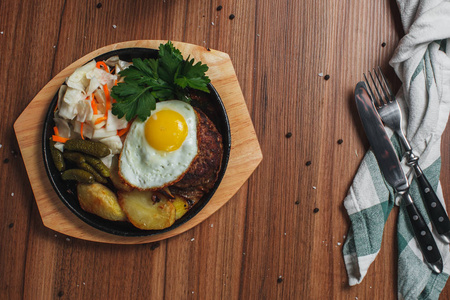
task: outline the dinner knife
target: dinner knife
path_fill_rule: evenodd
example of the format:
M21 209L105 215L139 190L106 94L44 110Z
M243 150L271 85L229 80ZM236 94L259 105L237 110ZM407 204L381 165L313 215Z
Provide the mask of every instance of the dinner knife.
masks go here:
M415 236L424 257L425 263L436 273L441 273L443 268L443 263L441 255L432 234L409 194L409 184L403 171L399 160L391 142L386 132L382 122L374 106L368 93L364 82L360 82L356 85L355 92L355 99L358 112L368 139L381 171L385 179L394 189L398 195L402 196Z

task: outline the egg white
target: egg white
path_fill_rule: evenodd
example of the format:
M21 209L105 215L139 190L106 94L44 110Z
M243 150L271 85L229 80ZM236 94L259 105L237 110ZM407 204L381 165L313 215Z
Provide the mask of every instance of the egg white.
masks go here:
M177 112L184 117L188 128L188 134L181 147L176 150L169 152L157 150L148 144L145 135L145 123L137 119L132 124L125 140L124 144L120 157L119 170L119 174L126 183L140 190L158 189L166 186L182 177L197 154L198 149L197 140L197 116L192 106L187 103L177 100L171 100L157 103L156 108L151 114L154 114L161 110L169 109Z

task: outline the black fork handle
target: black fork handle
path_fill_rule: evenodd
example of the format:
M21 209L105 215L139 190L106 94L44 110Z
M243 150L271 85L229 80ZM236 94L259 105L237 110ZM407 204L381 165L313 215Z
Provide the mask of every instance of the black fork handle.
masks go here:
M407 211L416 239L419 245L421 251L424 257L425 262L430 268L434 272L438 274L442 272L443 268L443 263L441 255L432 234L420 213L408 193L403 195L403 196L406 203L405 207Z
M432 223L438 233L443 236L443 238L447 243L450 242L450 221L448 216L444 208L428 180L418 165L417 164L414 168L419 186L419 189L422 195L422 198L429 215Z
M418 183L419 189L421 193L423 202L426 208L431 221L434 227L441 237L441 239L447 243L450 243L450 220L443 206L419 165L419 157L414 154L409 143L401 130L395 132L399 137L404 148L404 153L408 163L414 170Z

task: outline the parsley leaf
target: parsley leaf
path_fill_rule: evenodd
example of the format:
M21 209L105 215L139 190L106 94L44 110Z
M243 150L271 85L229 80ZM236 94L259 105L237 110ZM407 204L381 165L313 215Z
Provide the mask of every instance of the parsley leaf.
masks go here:
M159 49L159 53L158 66L159 66L158 73L161 79L169 83L174 84L175 76L178 71L183 60L181 53L177 48L176 50L170 41L166 45L161 45Z
M194 89L210 93L206 85L211 81L205 74L209 67L201 62L194 63L194 59L187 58L185 61L180 51L174 47L169 40L168 43L160 45L157 59L133 59L133 65L119 73L121 77L124 77L124 82L118 84L112 88L111 95L116 101L112 107L112 113L119 118L125 117L129 121L136 116L144 122L147 118L156 107L156 102L172 99L176 99L188 102L191 100L188 93L188 89Z
M121 83L117 85L113 96L113 92L111 94L115 100L120 97L123 100L113 103L112 109L112 113L121 119L125 115L126 119L129 121L137 115L141 120L145 120L146 116L140 111L143 107L144 108L150 107L150 109L155 109L156 105L156 100L154 96L149 92L150 87L143 87L133 82L129 84Z
M207 83L209 82L209 78L204 74L208 69L208 67L200 62L194 65L194 59L189 60L189 56L188 59L182 63L181 70L177 77L175 79L175 83L182 88L188 87L206 92L210 92L207 87Z

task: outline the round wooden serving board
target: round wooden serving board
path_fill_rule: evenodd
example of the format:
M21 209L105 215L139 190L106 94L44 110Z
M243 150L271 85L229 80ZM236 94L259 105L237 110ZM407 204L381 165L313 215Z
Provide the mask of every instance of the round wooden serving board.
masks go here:
M207 218L227 202L238 190L253 172L262 159L262 154L246 104L235 73L232 63L228 54L199 46L180 42L172 42L185 57L188 55L208 65L209 69L207 73L213 85L221 97L228 115L231 131L231 151L227 169L223 179L218 189L207 205L193 218L175 229L156 235L140 237L127 237L112 235L96 229L85 223L71 212L62 202L53 189L45 171L42 150L42 133L45 116L51 101L57 91L66 78L78 67L99 55L117 49L137 47L157 49L160 44L167 41L149 40L138 40L118 43L101 48L86 55L70 65L53 78L35 97L15 122L14 127L16 135L31 185L43 223L46 227L70 236L91 241L122 244L134 244L152 242L175 236L195 226Z

